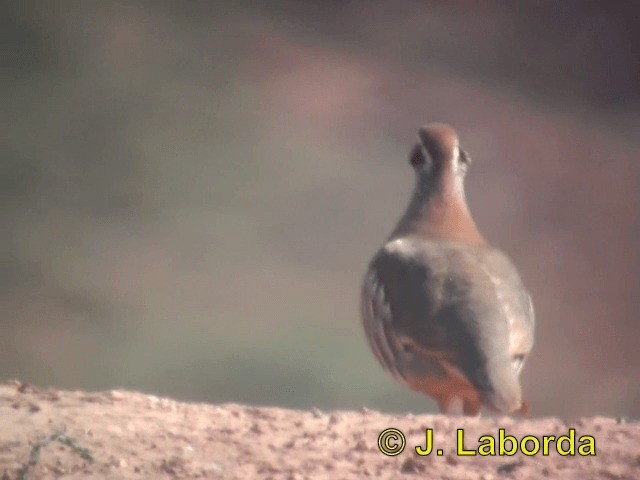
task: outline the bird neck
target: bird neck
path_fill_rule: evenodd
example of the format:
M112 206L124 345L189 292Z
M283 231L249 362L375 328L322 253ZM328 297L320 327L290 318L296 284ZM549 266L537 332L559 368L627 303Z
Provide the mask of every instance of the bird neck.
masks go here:
M405 213L390 238L396 238L408 235L416 235L423 238L447 240L480 245L487 243L478 230L471 216L466 202L463 182L463 178L450 171L444 171L437 179L426 175L418 175L414 193Z

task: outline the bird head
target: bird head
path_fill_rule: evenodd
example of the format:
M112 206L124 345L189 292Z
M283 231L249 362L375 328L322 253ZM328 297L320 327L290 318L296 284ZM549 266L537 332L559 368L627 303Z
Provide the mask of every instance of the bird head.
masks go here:
M445 172L451 173L455 177L463 179L471 162L471 158L464 150L460 148L458 136L454 129L444 124L428 124L418 130L418 141L411 152L409 160L418 175L430 177L435 180L442 177Z

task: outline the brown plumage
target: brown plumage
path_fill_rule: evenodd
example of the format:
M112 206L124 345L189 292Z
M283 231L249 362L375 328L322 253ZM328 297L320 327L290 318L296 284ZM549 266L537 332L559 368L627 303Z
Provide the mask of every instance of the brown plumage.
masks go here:
M525 360L533 345L534 317L532 301L511 261L502 252L489 246L478 230L470 214L465 198L464 179L471 160L460 147L456 132L448 125L432 124L419 129L419 141L411 152L410 161L416 172L416 187L408 207L385 244L374 257L365 276L362 291L362 319L371 348L383 367L409 388L433 397L444 414L453 398L462 398L464 414L475 415L484 407L504 413L524 412L528 409L523 401L518 377Z

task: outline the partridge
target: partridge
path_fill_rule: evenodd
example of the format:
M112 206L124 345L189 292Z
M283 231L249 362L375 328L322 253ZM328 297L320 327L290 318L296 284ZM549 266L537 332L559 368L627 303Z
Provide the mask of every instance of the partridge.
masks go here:
M384 368L396 379L411 389L433 397L442 413L447 413L453 398L460 398L465 415L477 415L483 407L501 413L526 413L527 406L522 397L519 375L533 345L534 327L534 312L532 300L512 262L503 252L488 245L472 218L465 198L464 179L472 159L459 145L458 135L449 125L429 124L419 130L419 141L410 153L410 163L415 171L416 185L408 207L384 245L371 261L362 286L361 306L364 328L373 353Z

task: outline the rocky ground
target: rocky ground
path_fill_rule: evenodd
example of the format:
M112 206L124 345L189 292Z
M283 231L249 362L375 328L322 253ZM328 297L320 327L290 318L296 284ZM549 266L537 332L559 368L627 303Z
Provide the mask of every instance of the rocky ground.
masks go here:
M95 393L39 388L16 381L0 385L0 479L213 479L357 479L366 478L495 479L640 479L640 424L636 421L598 417L588 418L569 424L559 419L466 418L435 415L388 415L369 410L324 412L251 407L233 404L215 405L184 403L134 392L114 391ZM463 430L462 448L469 453L490 451L493 436L499 453L499 428L520 440L527 435L536 436L541 445L539 454L530 457L519 452L512 456L456 455L458 428ZM406 439L405 450L396 456L383 455L378 446L379 433L388 428L398 429ZM556 441L548 439L549 454L543 456L544 436L568 435L571 428L575 430L575 455L562 456L558 453ZM415 445L426 447L426 428L433 431L433 452L426 457L415 454ZM401 443L397 435L387 442L391 450ZM561 441L561 451L570 450L570 440ZM530 439L524 448L534 448L536 440Z

